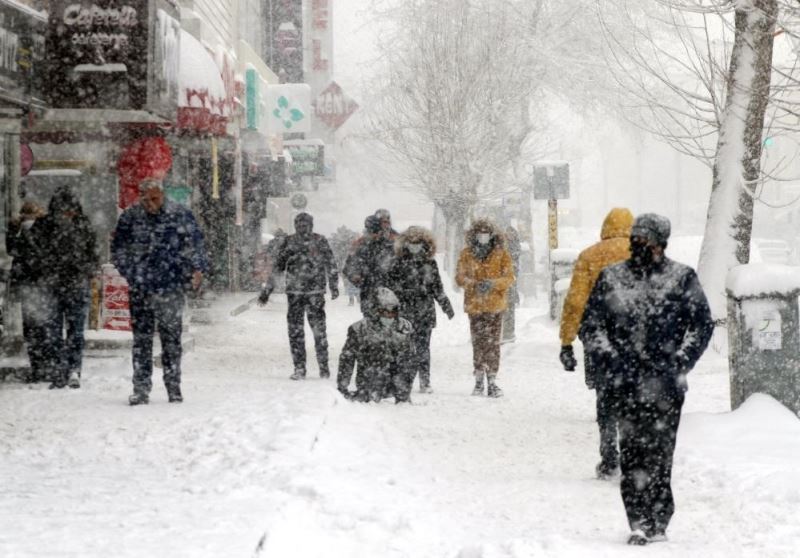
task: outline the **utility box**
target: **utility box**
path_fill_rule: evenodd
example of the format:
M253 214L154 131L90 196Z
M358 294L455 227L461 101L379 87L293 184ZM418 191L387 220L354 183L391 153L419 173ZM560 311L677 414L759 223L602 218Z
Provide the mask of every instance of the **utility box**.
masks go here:
M555 320L559 319L561 308L568 289L574 266L580 252L579 250L561 248L563 249L555 249L550 251L549 274L549 314L551 319Z
M777 265L749 264L739 266L731 270L727 278L729 354L731 399L732 409L738 408L752 393L762 393L770 395L800 416L800 309L798 300L800 296L800 267Z

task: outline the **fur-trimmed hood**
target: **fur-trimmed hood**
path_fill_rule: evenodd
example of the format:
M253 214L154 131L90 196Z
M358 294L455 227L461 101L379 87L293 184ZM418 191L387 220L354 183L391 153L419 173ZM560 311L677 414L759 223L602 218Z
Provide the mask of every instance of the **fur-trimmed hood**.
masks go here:
M491 242L493 248L504 248L506 244L505 234L491 221L487 219L479 219L472 222L465 235L465 239L467 246L474 246L477 242L477 234L484 232L488 232L492 235Z
M406 245L410 243L415 243L422 242L426 244L426 255L428 259L432 259L436 252L436 243L432 233L423 227L415 226L411 226L396 238L394 246L395 253L399 258L407 254Z

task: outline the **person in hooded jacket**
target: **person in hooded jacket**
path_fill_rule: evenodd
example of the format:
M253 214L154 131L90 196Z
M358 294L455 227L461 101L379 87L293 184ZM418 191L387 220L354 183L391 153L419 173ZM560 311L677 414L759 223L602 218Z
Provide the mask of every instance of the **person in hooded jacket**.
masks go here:
M48 214L34 223L30 231L36 246L36 265L43 273L39 280L47 313L44 324L43 360L53 379L50 388L79 388L85 339L84 332L90 301L90 280L99 270L99 260L95 230L86 216L78 199L70 187L61 185L55 191L48 205ZM66 324L66 338L63 332Z
M320 377L326 378L330 376L328 362L328 349L324 293L327 282L332 300L338 298L338 270L332 250L326 238L319 234L313 232L313 217L307 213L299 213L294 220L295 234L288 236L279 253L275 265L275 269L286 272L286 290L288 306L287 317L289 342L294 366L294 371L290 378L294 380L304 379L306 375L306 356L304 326L306 314L314 337Z
M396 294L400 302L400 316L410 322L413 327L412 337L415 352L410 381L413 385L414 378L419 374L419 393L432 393L430 382L430 343L432 330L436 325L436 314L434 301L438 303L442 310L451 320L454 316L453 307L445 293L437 264L434 258L436 247L433 235L427 230L421 227L411 227L399 236L395 243L395 259L389 272L389 282L391 290Z
M50 372L46 368L43 356L45 334L44 319L48 310L42 305L45 301L40 283L44 272L39 266L36 247L31 231L36 220L42 218L45 214L44 210L33 201L26 201L22 206L19 214L10 221L6 234L6 251L13 259L10 274L10 293L15 300L19 300L21 306L23 333L30 364L30 372L26 379L27 383L54 379L49 377Z
M592 290L579 329L579 337L603 374L594 378L619 401L620 463L622 474L620 488L631 532L628 544L641 545L666 539L666 530L674 511L671 483L672 464L682 406L688 385L686 377L708 345L714 328L706 297L694 269L666 258L665 251L670 233L669 219L655 214L642 214L634 220L630 240L630 258L624 262L604 268Z
M364 402L372 401L377 402L390 394L394 395L396 403L410 402L410 395L414 358L414 344L412 338L413 327L410 322L399 316L400 302L395 294L388 288L378 287L373 294L375 300L372 305L374 312L348 327L346 343L340 353L337 380L338 390L348 399ZM355 391L349 390L354 368L356 369Z
M587 300L601 271L610 265L622 262L630 257L630 231L634 219L631 212L624 208L614 208L607 215L602 225L600 241L587 248L580 253L574 267L570 284L564 303L560 328L561 351L560 359L566 371L574 371L577 364L572 345L576 338ZM618 403L611 392L605 389L606 381L596 381L597 375L604 376L606 371L597 367L601 364L601 359L593 359L591 350L584 350L585 383L589 389L594 389L596 394L596 417L600 434L600 451L601 459L595 470L599 479L609 479L618 468L619 456L617 445L617 423Z
M507 292L515 280L511 256L505 246L504 236L490 220L481 219L472 223L466 234L466 245L460 255L457 266L456 283L464 289L464 311L469 315L471 336L473 348L473 359L475 383L473 395L483 395L485 376L487 383L487 396L492 397L502 397L502 391L496 383L500 360L500 339L503 313L507 309L508 301Z
M364 317L369 317L377 288L389 286L389 279L388 275L394 258L394 239L392 229L383 229L380 218L374 215L369 215L365 220L365 233L358 241L352 252L348 257L344 267L343 273L350 282L360 290L360 308Z

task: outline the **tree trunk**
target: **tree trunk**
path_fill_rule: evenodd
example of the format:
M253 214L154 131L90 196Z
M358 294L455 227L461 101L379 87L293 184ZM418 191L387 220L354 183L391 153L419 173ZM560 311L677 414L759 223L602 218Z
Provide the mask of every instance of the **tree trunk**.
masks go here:
M444 269L454 281L455 276L457 260L464 242L465 223L469 210L465 205L456 201L441 203L439 206L444 217L445 225L445 245L443 250L444 264Z
M726 314L725 283L728 270L735 266L749 261L753 213L752 191L760 175L760 164L764 118L769 98L775 25L778 11L777 0L739 0L735 14L735 37L730 64L726 103L721 123L713 172L712 188L705 231L698 270L715 319L724 319Z

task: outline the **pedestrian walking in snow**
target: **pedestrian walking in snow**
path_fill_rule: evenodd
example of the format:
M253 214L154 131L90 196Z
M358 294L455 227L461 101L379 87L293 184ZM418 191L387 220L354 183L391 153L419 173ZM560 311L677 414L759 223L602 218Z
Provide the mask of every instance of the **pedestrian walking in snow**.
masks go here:
M496 383L500 360L500 338L503 312L508 308L507 292L515 279L511 257L505 246L504 236L491 221L483 219L474 222L466 233L466 246L461 252L457 266L456 282L464 291L464 309L469 316L473 355L475 386L472 395L483 395L485 377L488 384L487 393L488 397L500 397L503 393Z
M414 357L413 328L410 322L399 316L400 301L392 291L384 287L380 287L375 290L373 304L374 312L349 327L345 344L340 354L337 381L338 390L348 399L365 402L371 401L378 402L383 398L394 395L396 403L409 402L412 378ZM356 371L355 391L348 390L355 367Z
M601 271L608 266L628 260L630 253L630 233L634 215L626 208L614 208L608 214L603 223L600 234L601 240L580 253L574 267L570 284L564 303L560 328L561 351L560 359L566 371L574 371L577 364L572 345L576 338L588 298ZM612 371L604 368L602 358L593 357L592 351L585 347L584 352L585 381L588 388L596 391L596 415L600 436L600 460L595 470L599 479L609 479L616 471L619 464L619 453L617 447L618 410L619 403L615 397L616 391L605 389L610 384L607 377Z
M277 258L285 243L288 236L283 229L277 228L273 237L267 244L264 256L264 276L260 293L258 299L259 305L265 305L277 286L279 272L275 265Z
M99 270L96 233L73 191L67 186L60 186L55 191L48 205L48 214L35 222L31 228L31 235L36 248L36 267L44 272L39 281L41 287L42 307L45 311L43 343L43 366L52 376L51 388L79 388L85 339L84 333L90 302L90 280Z
M645 214L636 218L632 227L630 245L631 256L627 261L608 267L601 272L589 298L579 332L580 339L606 375L595 379L619 401L621 493L631 531L628 544L640 545L665 539L668 525L674 510L671 482L672 464L682 405L688 385L686 377L706 348L713 332L713 323L705 295L695 272L689 267L670 260L664 253L670 233L670 224L667 218L654 214Z
M198 290L209 267L202 234L191 210L166 199L161 181L146 178L139 186L140 200L121 214L111 244L112 262L128 283L131 320L133 332L133 394L128 398L131 405L147 404L152 386L153 338L157 327L162 349L163 379L170 403L179 403L184 400L181 392L182 320L186 289Z
M380 223L380 235L386 239L394 242L398 236L398 232L392 227L391 217L390 212L386 209L377 209L374 214Z
M25 379L27 383L47 380L53 380L44 360L45 324L47 313L46 300L41 283L44 273L37 255L37 248L32 235L32 227L37 219L45 215L44 210L33 201L25 201L19 215L10 220L6 233L6 251L13 258L10 274L10 295L12 299L20 302L22 317L23 334L30 363L30 372Z
M419 374L419 393L432 393L430 381L430 343L432 330L436 325L436 313L434 300L451 320L455 315L450 301L444 291L437 263L434 258L436 247L433 235L427 229L413 226L398 236L395 245L395 258L389 273L390 288L400 300L400 316L410 322L413 326L412 339L414 350L410 381L412 385L415 377Z
M338 272L333 253L327 240L324 236L313 232L313 217L307 213L299 213L294 220L295 234L288 236L276 259L276 269L286 272L286 290L288 305L287 317L289 341L294 367L291 379L300 380L306 378L306 355L304 325L306 314L313 334L320 377L326 378L330 376L328 362L328 346L326 330L325 297L324 297L326 281L330 290L332 300L338 298Z
M388 275L394 258L394 241L391 229L386 230L382 229L381 220L373 214L365 219L365 233L354 248L353 253L348 256L344 269L344 274L349 281L360 290L360 305L363 316L368 317L371 311L376 292L379 287L386 287L390 284Z
M501 339L503 343L510 343L515 341L515 309L520 301L518 283L520 272L521 244L519 234L514 226L509 225L505 231L507 247L512 260L514 275L515 279L512 285L508 290L507 295L508 302L506 311L503 313L502 330L502 334Z

